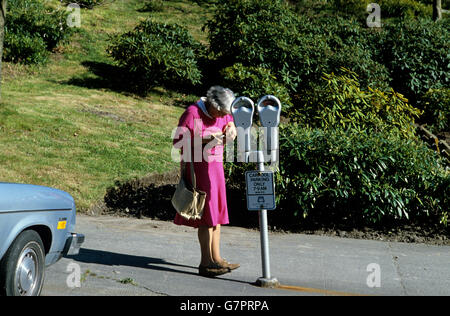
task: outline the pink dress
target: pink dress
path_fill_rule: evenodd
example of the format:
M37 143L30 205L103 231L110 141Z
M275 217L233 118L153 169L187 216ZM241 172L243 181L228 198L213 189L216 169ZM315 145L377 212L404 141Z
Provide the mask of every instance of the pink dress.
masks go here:
M226 189L223 162L223 145L213 147L211 143L201 146L201 138L213 133L221 132L229 122L233 122L233 118L230 114L219 118L210 118L195 104L188 107L179 120L178 128L174 138L173 143L184 144L185 148L190 145L193 150L194 168L196 179L197 189L207 193L203 215L200 220L187 220L177 214L173 222L178 225L184 225L197 228L201 226L213 227L219 224L229 224L226 194ZM190 167L189 162L186 165L186 181L191 182ZM185 160L183 155L184 151L182 146L181 148L182 160L191 161L188 155Z

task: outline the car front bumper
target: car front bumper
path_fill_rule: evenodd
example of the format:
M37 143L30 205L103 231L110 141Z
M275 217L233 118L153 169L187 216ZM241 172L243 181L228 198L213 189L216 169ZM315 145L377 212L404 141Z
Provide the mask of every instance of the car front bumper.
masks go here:
M84 243L85 237L83 234L71 233L69 237L66 240L65 246L62 254L63 256L70 255L78 255L82 244Z

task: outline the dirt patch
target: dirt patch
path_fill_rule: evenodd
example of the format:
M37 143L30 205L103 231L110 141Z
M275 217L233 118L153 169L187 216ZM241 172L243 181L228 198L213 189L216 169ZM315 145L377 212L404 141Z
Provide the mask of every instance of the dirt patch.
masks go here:
M339 228L339 224L335 227L322 225L316 225L323 227L315 228L302 227L291 229L290 232L298 232L306 234L310 234L360 239L414 243L422 243L436 245L450 245L450 235L447 229L441 225L433 224L420 225L416 224L401 224L395 227L369 227Z
M276 233L299 233L361 239L415 243L422 243L436 245L450 245L450 227L445 227L430 219L421 221L421 223L392 223L375 226L356 225L345 219L333 222L320 220L309 217L299 222L298 218L293 217L292 212L275 210L268 212L269 229ZM99 215L104 214L172 221L175 213L171 203L171 199L179 180L178 169L164 174L151 174L143 178L124 182L117 182L107 190L104 200L91 208L89 212ZM228 186L227 195L229 214L231 225L246 228L259 228L258 212L246 210L245 193L241 188Z
M126 120L113 113L108 112L99 110L85 109L84 109L80 111L85 112L93 114L99 116L111 119L122 123L126 122Z

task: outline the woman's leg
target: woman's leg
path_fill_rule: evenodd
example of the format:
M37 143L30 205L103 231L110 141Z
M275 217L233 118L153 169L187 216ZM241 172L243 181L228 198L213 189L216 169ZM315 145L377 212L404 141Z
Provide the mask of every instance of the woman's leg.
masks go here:
M211 252L212 258L214 262L222 262L222 258L220 254L220 242L221 226L219 223L217 226L213 227L212 234Z
M220 241L221 229L221 225L217 225L217 226L213 228L212 235L212 240L211 249L212 259L221 266L227 268L231 270L234 270L240 267L240 264L234 263L229 263L222 258L220 254Z
M214 227L199 226L198 231L198 237L200 245L201 251L201 265L206 266L214 262L221 262L222 258L220 254L220 243L221 225L218 225Z
M203 266L208 266L214 262L213 260L211 248L213 236L213 227L201 226L198 229L198 237L200 245L201 255L201 261L200 265Z

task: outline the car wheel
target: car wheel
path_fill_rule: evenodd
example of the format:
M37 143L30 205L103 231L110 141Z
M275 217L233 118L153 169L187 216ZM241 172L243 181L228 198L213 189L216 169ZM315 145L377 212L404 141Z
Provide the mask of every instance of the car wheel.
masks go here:
M19 235L14 241L6 253L0 264L0 294L11 296L39 296L42 289L44 279L45 263L45 255L43 243L38 233L32 230L26 230Z

